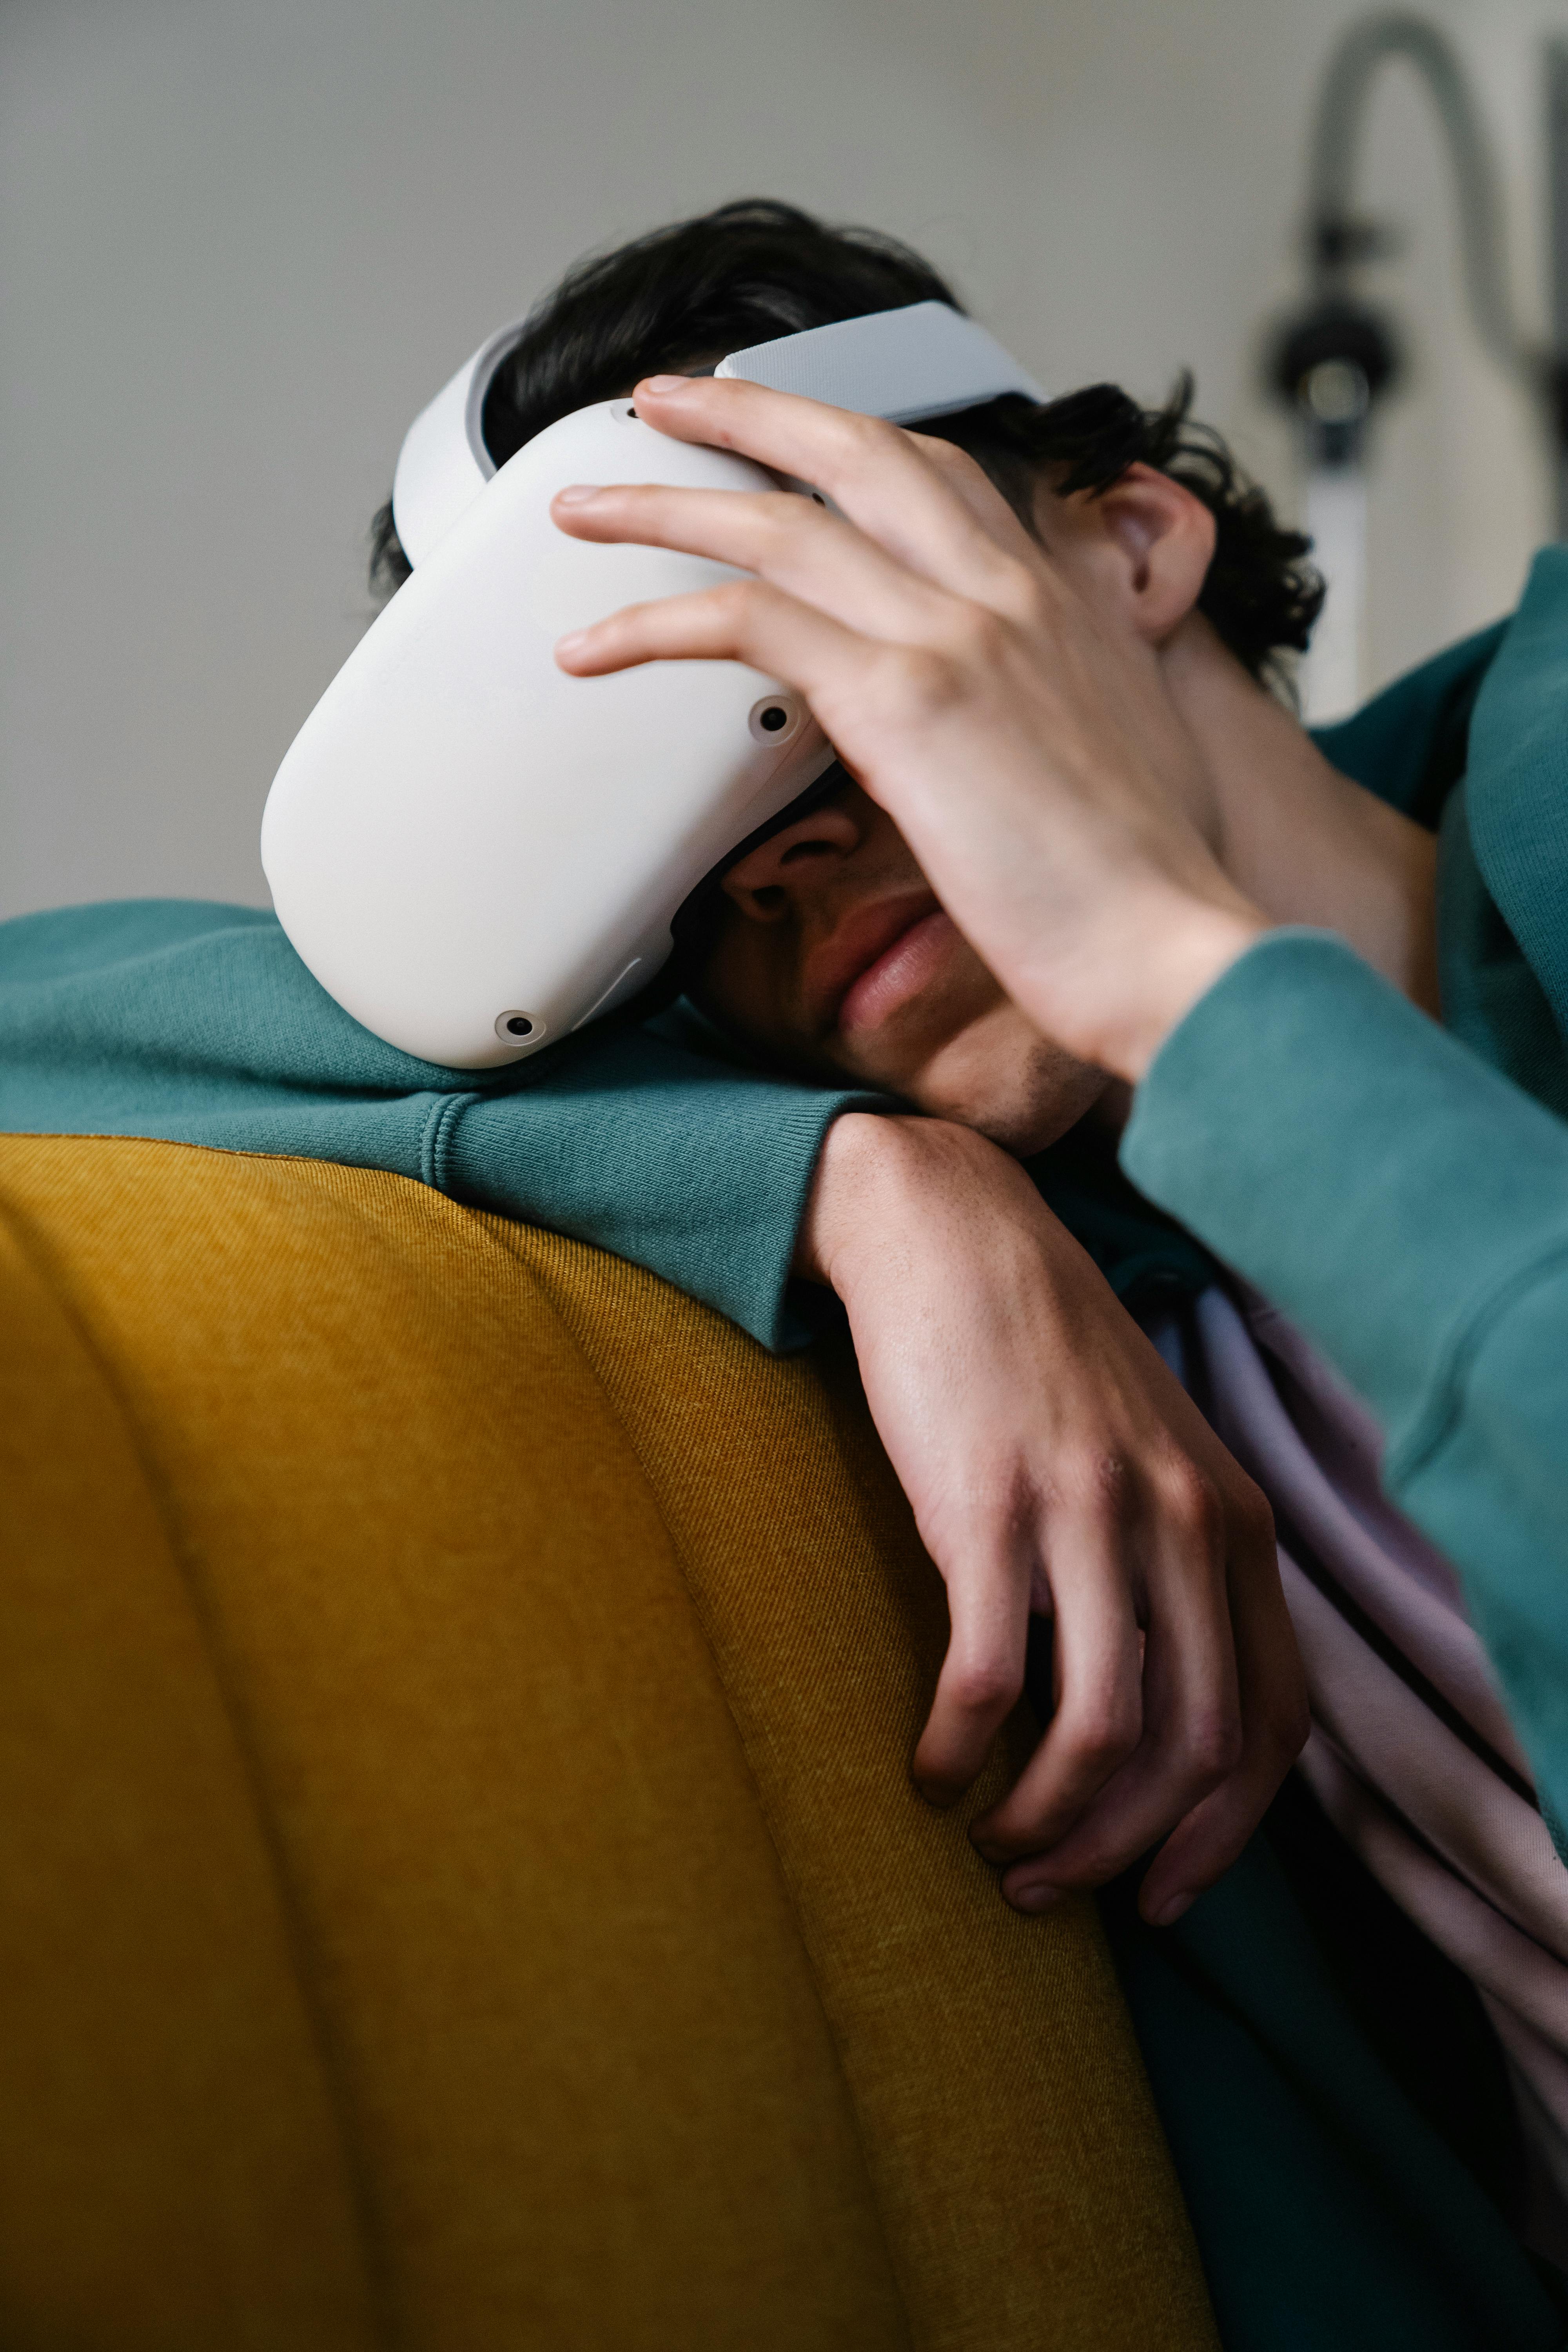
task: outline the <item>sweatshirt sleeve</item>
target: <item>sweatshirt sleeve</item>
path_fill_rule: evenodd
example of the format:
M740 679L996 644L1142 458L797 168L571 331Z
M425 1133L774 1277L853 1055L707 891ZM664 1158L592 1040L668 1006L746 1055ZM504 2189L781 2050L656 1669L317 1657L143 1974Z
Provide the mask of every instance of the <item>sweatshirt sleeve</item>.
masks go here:
M1553 1812L1568 1821L1568 1127L1438 1029L1331 935L1284 929L1266 936L1225 973L1167 1039L1138 1091L1121 1155L1131 1179L1308 1329L1380 1414L1389 1439L1384 1476L1391 1493L1456 1563Z
M405 1055L360 1027L312 979L270 916L259 910L182 901L138 901L22 918L0 926L0 1130L129 1135L379 1169L426 1182L462 1200L587 1240L642 1265L725 1314L774 1350L806 1343L812 1328L791 1303L790 1269L800 1217L826 1129L845 1109L893 1108L882 1096L796 1085L739 1067L647 1028L606 1029L496 1074L445 1069Z
M640 1027L605 1038L514 1094L456 1097L433 1156L432 1181L456 1196L587 1240L643 1265L730 1317L772 1350L806 1345L812 1327L790 1304L790 1267L807 1193L828 1125L845 1110L894 1108L884 1097L794 1085L733 1069Z

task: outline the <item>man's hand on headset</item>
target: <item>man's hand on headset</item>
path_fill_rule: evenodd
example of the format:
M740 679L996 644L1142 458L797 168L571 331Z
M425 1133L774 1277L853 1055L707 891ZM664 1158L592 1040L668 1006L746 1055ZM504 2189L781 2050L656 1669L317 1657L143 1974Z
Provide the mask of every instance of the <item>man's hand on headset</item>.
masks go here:
M1170 1029L1268 924L1226 877L1191 819L1184 784L1197 756L1161 678L1157 648L1133 630L1109 627L971 462L898 427L742 382L659 376L637 386L637 414L674 436L731 448L826 492L837 512L795 495L586 485L562 492L552 510L560 528L583 538L666 545L725 562L751 576L696 594L629 608L561 642L556 658L575 674L598 674L658 659L736 659L795 684L858 781L894 817L946 909L1022 1011L1070 1052L1136 1083Z

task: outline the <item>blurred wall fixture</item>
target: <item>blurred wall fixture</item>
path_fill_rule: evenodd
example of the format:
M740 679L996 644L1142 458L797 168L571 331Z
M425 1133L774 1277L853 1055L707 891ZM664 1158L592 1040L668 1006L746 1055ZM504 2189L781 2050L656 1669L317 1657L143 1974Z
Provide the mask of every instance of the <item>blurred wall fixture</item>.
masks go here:
M1400 341L1392 321L1354 297L1356 272L1397 248L1391 227L1358 215L1352 203L1354 171L1373 80L1385 61L1403 58L1416 70L1433 100L1455 172L1463 283L1474 330L1498 363L1527 384L1561 454L1568 444L1568 374L1554 354L1521 331L1510 308L1505 238L1496 173L1478 105L1457 52L1446 36L1419 16L1389 13L1352 26L1329 60L1312 134L1307 226L1310 284L1302 308L1274 326L1266 367L1269 388L1289 404L1298 423L1305 482L1304 520L1330 593L1300 677L1304 716L1316 724L1342 716L1363 698L1366 556L1366 468L1372 414L1400 373ZM1568 167L1558 166L1568 125L1568 51L1549 54L1557 343L1568 341Z

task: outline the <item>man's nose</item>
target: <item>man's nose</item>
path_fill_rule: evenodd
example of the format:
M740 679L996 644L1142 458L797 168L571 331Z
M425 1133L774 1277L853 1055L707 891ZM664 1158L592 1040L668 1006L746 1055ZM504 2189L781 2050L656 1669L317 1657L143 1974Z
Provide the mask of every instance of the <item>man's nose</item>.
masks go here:
M757 920L773 921L822 887L860 844L860 829L847 811L826 804L795 821L754 847L724 876L721 887L740 910Z

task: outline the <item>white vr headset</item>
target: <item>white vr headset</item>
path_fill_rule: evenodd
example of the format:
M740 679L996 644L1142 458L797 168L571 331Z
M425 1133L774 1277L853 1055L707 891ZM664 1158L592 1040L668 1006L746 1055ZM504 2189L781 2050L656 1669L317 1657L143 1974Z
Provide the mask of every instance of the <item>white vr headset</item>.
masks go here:
M558 638L630 603L678 595L736 575L726 566L668 550L582 542L557 530L548 510L557 490L578 480L776 490L777 479L745 459L658 434L623 400L595 404L548 426L498 470L481 436L485 394L523 330L517 324L490 338L410 426L395 472L394 522L415 572L370 628L305 722L274 780L262 823L261 856L282 929L314 976L364 1027L409 1054L446 1066L489 1068L531 1055L638 994L671 955L671 922L700 884L821 778L835 754L795 691L738 663L668 663L590 680L566 676L552 658ZM729 355L715 371L907 425L1008 394L1047 395L987 332L941 302L928 301L787 336Z

